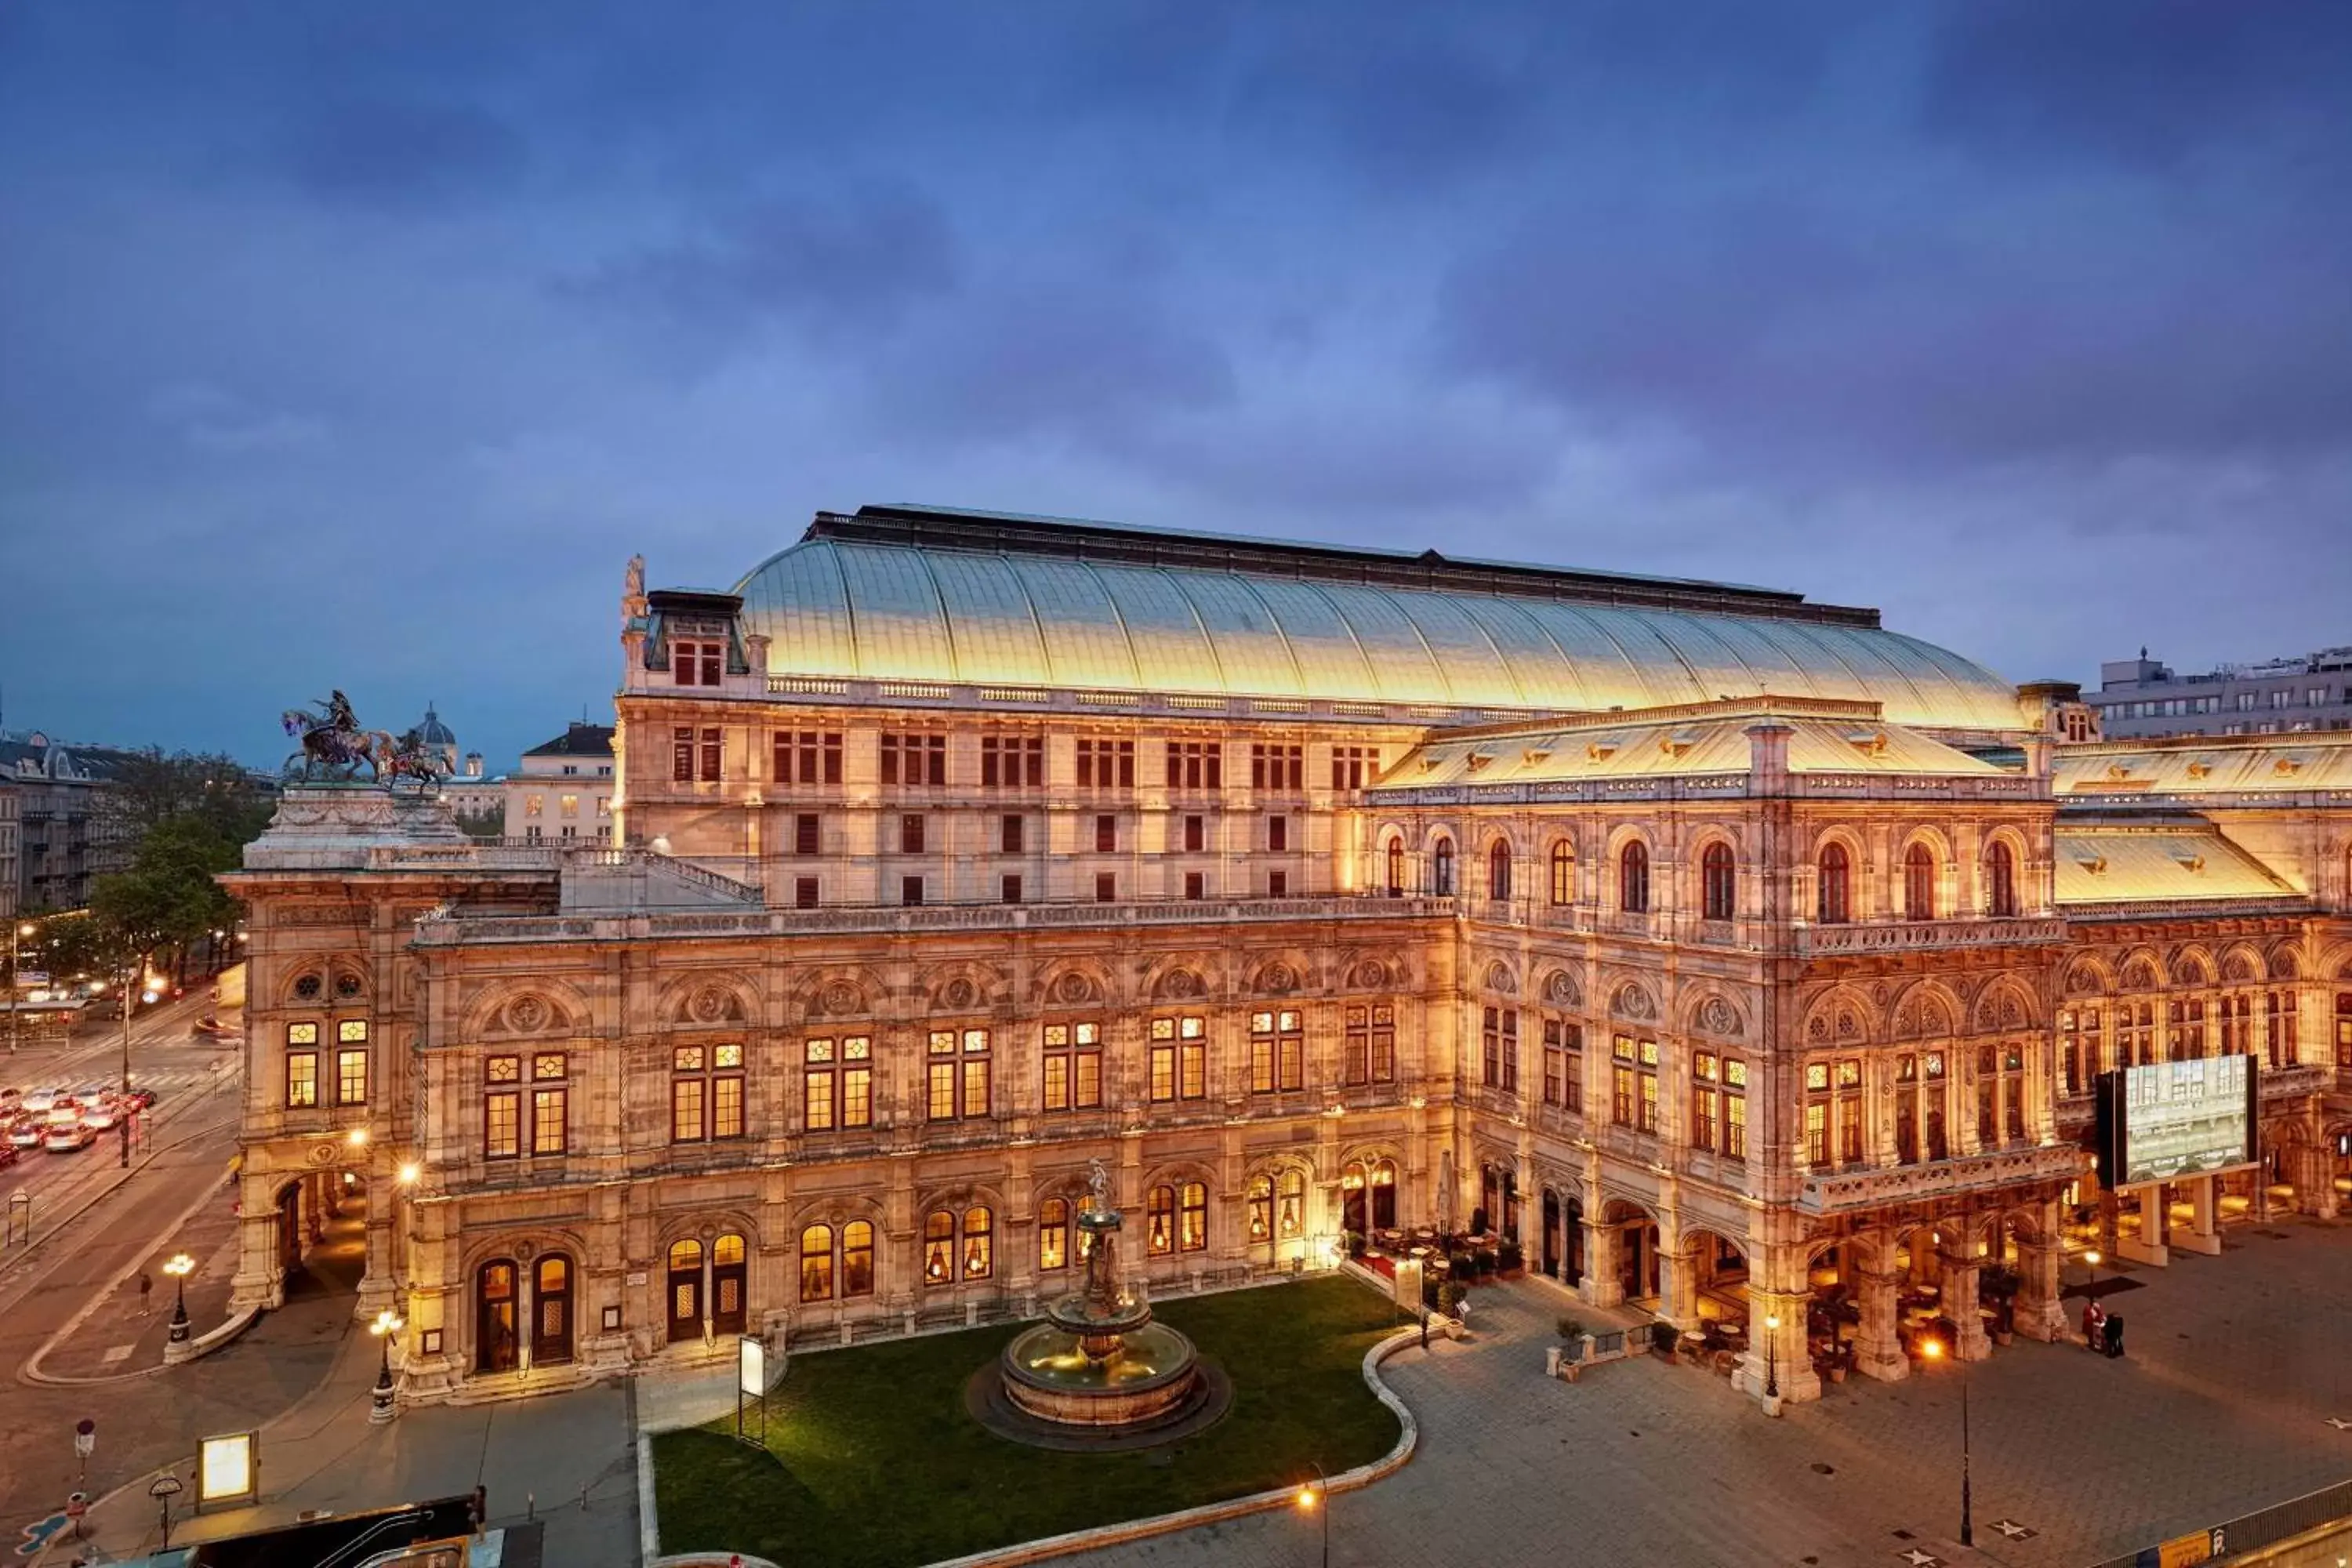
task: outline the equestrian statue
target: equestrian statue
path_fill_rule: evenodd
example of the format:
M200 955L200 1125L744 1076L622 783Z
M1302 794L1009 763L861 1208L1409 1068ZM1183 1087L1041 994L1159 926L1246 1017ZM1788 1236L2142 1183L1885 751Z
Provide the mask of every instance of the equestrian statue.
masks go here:
M373 781L390 784L407 778L425 787L438 784L449 776L444 757L423 742L419 728L413 727L396 738L385 731L362 729L346 695L337 689L326 702L282 711L281 723L287 734L299 738L301 749L289 755L282 771L287 777L302 780L346 781L355 778L363 762Z

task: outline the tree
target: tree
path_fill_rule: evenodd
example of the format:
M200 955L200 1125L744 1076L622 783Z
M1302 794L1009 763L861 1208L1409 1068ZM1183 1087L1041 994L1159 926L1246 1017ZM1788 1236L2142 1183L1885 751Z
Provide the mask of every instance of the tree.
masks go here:
M268 818L269 803L243 765L225 754L179 752L168 755L153 747L123 754L110 772L108 787L100 794L100 808L118 838L137 839L174 818L196 817L220 836L241 845L257 836Z
M148 830L128 871L99 879L93 887L89 921L101 956L124 966L170 943L184 957L187 944L213 931L228 927L237 920L237 906L215 879L219 873L235 868L240 863L242 842L220 832L204 811L169 816Z

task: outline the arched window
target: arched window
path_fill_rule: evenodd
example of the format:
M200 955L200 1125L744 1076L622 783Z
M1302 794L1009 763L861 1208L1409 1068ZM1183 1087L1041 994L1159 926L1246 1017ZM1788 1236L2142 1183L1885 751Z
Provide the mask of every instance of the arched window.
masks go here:
M873 1295L875 1289L874 1256L874 1231L870 1221L857 1220L847 1223L843 1228L841 1280L843 1297L847 1298Z
M1913 921L1929 921L1936 918L1935 900L1936 864L1933 853L1924 842L1915 842L1906 850L1904 866L1905 880L1905 916Z
M834 1234L829 1225L817 1224L806 1226L801 1234L800 1246L801 1273L800 1299L803 1303L831 1300L834 1291Z
M568 1256L560 1253L541 1255L534 1268L532 1364L535 1368L569 1363L572 1358L572 1272Z
M667 1340L673 1343L702 1336L703 1299L702 1246L694 1238L682 1238L671 1245L667 1256Z
M513 1259L502 1258L485 1262L478 1270L477 1286L476 1371L494 1374L513 1370L519 1363L518 1325L516 1320L517 1272Z
M1819 858L1817 881L1817 921L1822 924L1844 924L1851 919L1849 856L1842 844L1832 842L1823 847Z
M948 1210L930 1211L926 1217L924 1235L924 1278L927 1284L936 1285L950 1281L954 1275L954 1251L955 1227L954 1215Z
M1175 1190L1171 1186L1162 1185L1150 1188L1147 1197L1147 1252L1149 1256L1163 1256L1174 1250Z
M1453 897L1454 851L1450 838L1439 838L1434 849L1434 867L1433 893L1439 897Z
M1252 1179L1247 1187L1247 1217L1248 1239L1254 1243L1266 1242L1272 1238L1274 1185L1270 1177L1262 1174Z
M1549 858L1549 896L1551 904L1557 907L1571 904L1574 900L1575 856L1572 845L1564 839L1553 844Z
M1388 896L1393 898L1402 897L1404 888L1404 847L1401 838L1392 837L1388 842L1385 855L1386 868L1386 889Z
M1303 1172L1294 1166L1283 1172L1278 1185L1277 1234L1284 1240L1297 1237L1304 1235L1304 1201L1305 1184Z
M2007 842L1996 840L1991 847L1989 858L1989 913L1995 917L2013 917L2017 912L2014 855Z
M1728 844L1717 839L1706 847L1702 857L1703 899L1703 919L1713 921L1727 921L1734 919L1736 904L1736 877L1733 853Z
M1371 1199L1370 1223L1374 1230L1393 1228L1396 1225L1396 1167L1393 1161L1382 1160L1373 1166L1370 1176Z
M1180 1194L1179 1246L1182 1251L1205 1251L1207 1245L1207 1200L1205 1184L1198 1181L1184 1184Z
M1646 913L1650 909L1649 860L1646 846L1638 839L1628 842L1621 851L1619 896L1621 910L1630 913Z
M1066 1267L1069 1218L1068 1205L1065 1199L1047 1199L1040 1205L1038 1216L1039 1264L1040 1270L1056 1270Z
M963 1274L966 1279L986 1279L992 1273L992 1212L985 1206L972 1206L964 1213Z
M1511 853L1507 841L1499 839L1490 848L1488 862L1488 891L1490 899L1507 901L1511 895Z

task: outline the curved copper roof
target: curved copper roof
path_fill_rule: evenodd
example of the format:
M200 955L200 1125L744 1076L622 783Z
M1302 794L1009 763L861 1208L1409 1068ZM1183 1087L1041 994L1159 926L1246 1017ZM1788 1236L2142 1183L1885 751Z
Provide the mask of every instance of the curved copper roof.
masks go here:
M1612 710L1769 694L1880 701L1890 722L1944 729L2012 731L2026 726L2012 688L1990 671L1941 647L1876 627L1870 613L1780 608L1775 598L1749 590L1759 614L1580 601L1570 593L1436 589L1213 565L1142 563L1061 552L828 536L821 523L806 539L772 557L738 582L745 633L767 636L769 674L1420 704L1489 710Z

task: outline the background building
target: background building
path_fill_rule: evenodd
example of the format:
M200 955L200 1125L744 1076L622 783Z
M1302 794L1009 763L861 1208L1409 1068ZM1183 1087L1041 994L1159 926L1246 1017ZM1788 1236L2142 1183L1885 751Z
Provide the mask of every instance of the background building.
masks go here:
M237 1304L266 1308L348 1171L370 1206L364 1312L403 1305L407 1397L496 1397L629 1368L713 1359L737 1332L824 1343L1024 1314L1067 1284L1086 1168L1103 1161L1155 1295L1328 1264L1349 1236L1420 1225L1496 1234L1596 1305L1636 1303L1678 1327L1743 1319L1741 1386L1811 1397L1824 1354L1885 1380L1906 1375L1913 1301L1949 1303L1957 1354L1990 1353L1982 1300L2031 1336L2062 1332L2057 1269L2068 1226L2093 1214L2109 1247L2154 1266L2178 1248L2218 1253L2221 1217L2280 1203L2334 1212L2336 1134L2352 1129L2352 736L2100 742L2074 686L2011 687L1963 657L1882 627L1876 613L1761 589L951 511L872 507L827 515L725 593L625 586L618 722L535 751L551 793L612 752L613 836L562 841L467 845L436 802L362 791L305 792L227 880L253 910ZM2262 1163L2110 1194L2088 1152L2101 1072L2213 1056L2258 1058Z
M14 889L17 907L26 912L84 908L94 879L126 868L134 847L128 827L107 811L102 798L116 771L131 754L115 748L59 742L40 731L22 735L0 733L0 795L10 798L0 816L14 816L17 829Z
M614 784L614 728L573 721L562 735L523 752L517 773L504 779L505 835L517 839L586 840L603 842L609 839Z
M2115 739L2189 735L2237 735L2352 730L2352 646L2253 666L2223 666L2207 673L2183 676L2142 651L2138 659L2103 663L2100 689L2085 700L2098 712L2104 735Z

